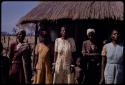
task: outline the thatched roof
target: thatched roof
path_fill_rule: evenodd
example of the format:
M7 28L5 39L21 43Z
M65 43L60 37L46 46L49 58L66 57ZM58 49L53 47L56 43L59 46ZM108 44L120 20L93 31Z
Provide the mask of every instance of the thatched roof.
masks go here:
M121 1L76 1L78 2L74 1L57 1L59 2L55 1L44 1L39 4L39 5L34 8L28 13L20 19L17 25L23 23L23 22L27 22L40 21L45 19L50 20L55 20L65 18L69 18L74 20L77 19L101 19L110 18L116 20L123 20L124 14L123 15L124 7L123 2Z

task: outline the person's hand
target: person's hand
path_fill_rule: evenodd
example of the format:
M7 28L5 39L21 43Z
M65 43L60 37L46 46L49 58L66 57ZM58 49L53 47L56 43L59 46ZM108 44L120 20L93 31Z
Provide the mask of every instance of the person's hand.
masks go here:
M74 69L75 65L70 65L70 70L72 74L74 71Z
M33 73L36 73L36 69L37 68L33 67Z
M55 66L55 63L52 63L53 66Z
M97 53L85 53L86 56L99 56L101 54Z
M98 68L100 65L100 63L97 63Z
M52 70L54 73L55 67L55 63L52 63Z
M100 85L104 83L104 79L102 78L99 83Z

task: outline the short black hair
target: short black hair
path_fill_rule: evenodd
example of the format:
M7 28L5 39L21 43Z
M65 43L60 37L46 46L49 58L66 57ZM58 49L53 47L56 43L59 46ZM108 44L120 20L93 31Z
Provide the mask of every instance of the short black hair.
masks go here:
M61 37L61 32L60 34L62 27L66 28L65 29L65 39L69 38L68 37L68 28L66 26L61 26L60 30L59 31L59 37Z
M119 34L119 29L117 27L113 27L113 28L111 32L112 35L113 31L117 31Z
M26 36L26 31L24 30L22 30L18 32L17 35L19 34L23 34L21 35Z

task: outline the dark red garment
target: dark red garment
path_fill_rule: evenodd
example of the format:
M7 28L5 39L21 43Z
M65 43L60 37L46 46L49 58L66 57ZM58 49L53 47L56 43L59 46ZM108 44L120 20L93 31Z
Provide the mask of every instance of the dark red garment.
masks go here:
M10 47L10 52L9 56L11 60L10 75L10 83L22 84L22 83L26 84L24 83L30 83L32 71L31 73L31 57L30 59L31 55L30 56L31 52L29 45L27 45L24 47L18 50L16 50L17 43L12 43Z
M99 56L100 58L99 53L99 51L97 50L99 50L96 42L92 42L89 40L87 40L83 42L82 51L84 60L83 58L84 62L84 66L85 76L85 84L90 84L88 83L93 84L98 84L99 78L99 65L98 67L99 61Z
M98 49L96 44L91 42L90 40L87 40L83 42L83 47L82 48L83 54L86 53L98 53Z

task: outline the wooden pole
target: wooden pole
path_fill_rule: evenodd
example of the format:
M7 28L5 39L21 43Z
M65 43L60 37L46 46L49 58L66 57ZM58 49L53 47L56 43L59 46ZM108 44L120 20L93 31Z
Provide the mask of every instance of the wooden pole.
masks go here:
M38 29L38 23L36 23L35 35L35 47L37 43L37 39Z
M33 64L33 68L34 70L35 61L36 63L35 52L35 47L37 43L37 39L38 29L38 23L36 23L35 36L34 46L33 55L33 62L32 66Z

